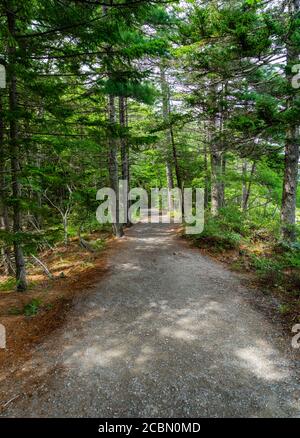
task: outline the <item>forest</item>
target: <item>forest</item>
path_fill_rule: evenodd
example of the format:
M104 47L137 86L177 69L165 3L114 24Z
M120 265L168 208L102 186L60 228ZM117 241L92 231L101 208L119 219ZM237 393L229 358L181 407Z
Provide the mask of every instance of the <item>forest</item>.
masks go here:
M89 423L65 423L69 431L113 431L151 431L166 431L164 423L133 423L139 418L194 418L197 432L203 417L299 418L300 404L299 354L300 350L300 193L299 186L300 104L300 0L0 0L0 415L1 429L13 433L13 423L1 424L5 417L54 417L123 418L125 422L97 422L96 429L88 429ZM165 208L151 224L137 209L132 220L124 216L121 207L132 208L131 193L139 188L151 200L153 190L166 190L168 208L177 203L182 220L176 222L178 212L170 211L171 223L163 223ZM114 194L116 209L109 223L99 221L99 208L108 200L99 194L102 189ZM185 194L201 191L203 220L193 220L199 208L197 195L186 209ZM154 210L148 202L143 208L146 218ZM57 422L46 430L61 429L64 424ZM185 424L178 420L176 431L184 431Z
M28 285L27 274L35 260L47 271L40 255L47 250L55 252L58 244L66 246L75 239L88 248L89 235L103 227L118 238L124 234L124 226L117 219L112 228L97 223L95 212L98 205L96 194L101 187L117 188L120 179L129 181L129 187L142 187L148 191L154 187L202 187L205 192L205 228L203 233L192 237L196 245L215 254L235 251L234 266L241 270L253 269L264 280L282 288L295 299L299 298L300 278L299 211L300 199L298 190L300 89L300 0L188 0L184 1L134 0L0 0L0 62L1 66L0 113L0 196L1 291L14 287L24 292Z

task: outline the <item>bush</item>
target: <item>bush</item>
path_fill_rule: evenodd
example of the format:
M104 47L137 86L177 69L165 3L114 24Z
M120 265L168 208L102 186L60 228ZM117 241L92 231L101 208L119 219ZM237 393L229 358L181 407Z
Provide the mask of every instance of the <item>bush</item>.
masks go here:
M24 306L23 311L24 315L27 316L33 316L37 314L39 309L41 305L41 301L38 299L32 299L29 303Z
M199 246L202 245L213 247L217 250L235 249L239 247L242 238L243 224L241 216L237 209L231 209L223 208L218 217L213 217L209 214L207 214L204 230L200 235L196 235L192 237L196 241Z

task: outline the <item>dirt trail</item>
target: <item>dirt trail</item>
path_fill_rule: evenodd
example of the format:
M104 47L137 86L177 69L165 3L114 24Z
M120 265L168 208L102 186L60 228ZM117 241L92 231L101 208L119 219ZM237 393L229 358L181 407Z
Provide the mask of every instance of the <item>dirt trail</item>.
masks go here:
M265 316L251 305L249 297L253 292L242 286L238 277L221 265L202 255L176 236L170 225L139 224L128 231L126 238L109 253L110 268L108 273L83 300L79 301L69 315L65 325L34 351L33 359L24 365L19 380L15 379L7 394L8 399L18 396L2 412L2 416L77 417L142 416L211 417L276 417L280 416L299 417L300 384L296 372L295 352L291 352L290 339L285 338L277 325L269 322ZM24 393L24 382L27 382L27 393Z

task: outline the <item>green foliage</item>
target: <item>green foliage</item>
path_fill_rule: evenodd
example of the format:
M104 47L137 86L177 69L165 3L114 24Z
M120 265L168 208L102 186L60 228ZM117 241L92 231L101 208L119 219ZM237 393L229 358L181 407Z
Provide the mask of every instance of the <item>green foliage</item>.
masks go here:
M141 83L137 80L128 79L127 81L120 81L112 79L108 79L104 85L103 91L107 94L111 94L115 96L120 96L129 97L134 99L140 102L148 104L153 104L155 100L156 96L156 92L154 87L149 83L145 82Z
M151 188L167 186L166 163L171 163L174 181L178 176L185 187L202 187L206 189L206 220L204 233L195 237L197 244L211 246L219 250L239 249L241 245L267 243L275 248L270 257L250 256L251 267L264 278L273 277L280 284L283 270L297 270L299 266L299 244L280 241L283 180L286 163L283 152L286 141L286 133L299 124L300 110L299 90L292 88L290 78L295 59L285 65L282 54L292 47L296 54L300 43L299 18L292 16L276 2L268 7L260 0L215 2L197 1L163 3L139 1L129 6L122 0L104 10L98 2L59 2L51 0L12 2L9 11L6 2L0 4L1 41L0 50L7 64L8 79L15 75L18 100L14 109L10 109L9 90L0 93L0 119L3 124L0 134L0 199L1 217L7 213L7 225L0 228L0 244L12 253L14 245L20 246L26 256L60 243L64 238L106 229L98 224L95 217L97 189L111 184L110 156L121 178L122 158L120 150L124 144L129 158L131 187L140 186L150 192ZM216 182L224 187L225 193L217 217L210 216L212 187ZM17 154L11 150L11 128L15 124L18 135L16 140L18 164L16 174L19 190L13 190L10 162ZM211 155L214 147L220 155L220 166L214 181ZM13 11L18 38L8 28L7 13ZM125 120L121 121L120 98L126 101ZM16 208L21 217L19 226L13 227ZM0 286L5 291L16 285L9 281ZM91 245L100 250L105 244L99 239ZM298 191L296 215L300 219L300 195ZM32 303L27 312L36 312L40 304ZM243 205L242 193L248 190L247 205ZM299 240L299 224L289 228L295 231ZM16 57L9 54L8 47L16 49ZM108 112L108 102L114 107Z
M36 316L42 304L41 300L34 298L21 309L17 307L14 307L9 310L10 315L23 315L29 317ZM49 305L45 307L49 309L50 309L52 305Z
M279 305L279 312L284 315L285 314L289 313L290 311L291 310L289 305L287 304L283 304Z
M268 257L260 257L252 254L251 258L251 262L252 266L258 273L262 275L267 274L272 274L279 271L281 266L279 262Z
M38 312L41 306L41 300L37 299L32 299L29 303L24 306L23 310L23 314L26 316L35 316Z
M99 251L104 249L106 245L106 243L105 239L101 239L101 238L95 241L91 241L90 243L91 245L94 249Z
M0 283L0 292L9 292L15 289L16 285L16 280L13 278L9 278L4 282Z
M240 212L229 209L223 209L219 217L213 217L209 214L206 215L205 226L203 233L200 235L191 236L198 246L208 246L218 251L238 248L242 240L243 224Z

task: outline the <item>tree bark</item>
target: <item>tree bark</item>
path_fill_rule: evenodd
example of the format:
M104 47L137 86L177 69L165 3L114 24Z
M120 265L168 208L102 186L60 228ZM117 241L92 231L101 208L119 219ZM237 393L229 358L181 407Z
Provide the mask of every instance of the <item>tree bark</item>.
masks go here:
M173 171L172 160L172 154L171 150L172 146L172 138L171 134L170 125L166 130L166 135L165 158L166 162L165 166L166 170L166 175L168 191L168 205L169 211L173 211L173 202L171 192L174 187ZM165 123L169 124L170 109L169 106L170 105L169 98L169 92L165 74L165 70L162 65L160 68L161 89L162 95L162 107L163 119Z
M250 197L251 189L253 178L256 168L256 162L254 161L252 165L249 182L247 186L247 161L245 160L243 164L243 168L242 170L243 174L242 193L242 208L243 212L246 212L248 208L249 199Z
M171 190L174 188L174 183L173 176L171 147L172 143L170 128L168 127L166 130L166 149L165 153L166 159L166 173L168 189ZM166 124L169 122L169 112L170 114L169 105L169 94L167 80L166 82L165 70L163 66L161 66L160 71L161 86L162 96L162 108L163 118Z
M173 157L175 169L176 176L177 182L177 187L181 189L182 189L182 181L181 174L179 166L178 159L177 150L175 142L174 133L172 125L170 125L170 132L172 147Z
M8 214L7 201L6 185L5 174L5 158L4 135L4 122L3 117L2 96L0 91L0 228L7 233L11 232L10 231L9 218ZM11 260L10 247L5 242L1 249L1 253L5 272L6 275L13 275L14 273Z
M222 162L224 145L222 136L224 113L224 109L221 103L220 92L217 85L211 85L210 87L209 94L210 104L213 111L209 119L208 142L210 146L211 176L211 212L212 216L217 216L224 203L224 196L225 188L223 185L223 167Z
M247 160L244 160L242 166L242 198L241 207L243 211L246 211L246 207L247 201L246 203L247 197L247 169L248 167Z
M222 205L222 183L221 179L222 175L222 157L219 146L218 142L214 138L213 132L214 134L218 123L215 115L215 119L211 119L210 127L211 125L211 131L209 134L210 154L211 164L211 212L212 216L217 216Z
M222 169L222 162L220 153L214 145L211 148L211 212L213 216L218 215L219 211L222 206L222 185L221 181Z
M226 188L225 184L226 166L226 156L224 152L224 150L221 154L221 179L220 198L220 204L221 208L224 208L225 206L225 188Z
M118 162L118 147L117 142L115 136L114 129L116 122L115 100L114 96L110 95L109 94L108 114L110 130L108 139L109 155L108 159L109 163L109 169L110 187L115 191L116 197L116 214L115 221L113 224L113 231L115 236L119 238L123 236L123 227L119 219L119 185Z
M120 201L119 192L119 177L118 154L118 145L115 136L114 127L115 129L116 121L115 98L111 93L108 97L108 120L109 124L108 141L108 166L109 172L110 188L114 190L116 197L116 214L115 221L112 225L114 235L118 238L122 237L124 235L123 228L122 224L120 222L119 199ZM102 7L103 15L106 15L109 6L103 5ZM107 47L107 56L110 57L112 56L110 47ZM108 77L112 76L111 75L111 71L107 71Z
M225 192L226 186L225 182L226 170L226 147L224 135L225 131L225 124L228 117L228 111L226 101L227 103L227 83L222 84L222 93L221 100L219 104L220 121L219 124L219 134L221 139L220 142L221 164L221 177L220 200L220 207L223 208L225 207Z
M285 161L283 189L281 213L282 233L282 239L289 241L294 241L296 236L295 234L296 212L296 202L298 175L299 155L299 125L293 120L287 128L285 148ZM287 69L286 78L292 88L292 77L293 79L292 66L295 64L299 64L299 56L300 52L299 47L293 40L293 35L296 29L295 16L299 16L300 8L300 0L291 0L289 4L289 12L291 19L290 31L287 46ZM291 90L290 94L287 100L287 110L293 108L296 98L296 90Z
M206 140L205 139L204 146L204 174L205 172L204 181L204 200L205 210L208 206L209 202L209 183L208 164L207 143Z
M127 105L126 98L120 95L119 100L119 119L120 125L123 131L120 142L121 148L121 156L122 176L122 180L127 181L127 185L124 194L124 200L127 205L127 226L131 225L130 224L128 216L129 205L129 201L128 197L130 188L130 179L129 156L129 151L127 139L125 136L125 129L127 126L127 109L126 111Z
M64 237L64 242L65 246L68 246L69 242L68 233L68 217L63 215L62 218L63 223Z
M124 135L124 133L126 126L126 100L123 96L119 96L119 117L120 125L123 130L123 134L120 141L121 146L121 150L122 172L122 179L127 181L128 183L128 188L129 186L129 166L128 147L127 140Z
M8 54L9 64L8 68L9 78L9 107L11 115L10 124L10 147L11 169L12 186L13 206L13 221L14 243L14 249L16 272L17 288L20 292L26 290L27 286L25 262L22 246L19 240L22 229L21 222L21 207L20 203L21 187L19 179L20 171L19 146L19 139L17 117L16 113L18 108L17 86L17 82L15 70L15 58L16 50L14 45L14 41L9 43L8 50ZM10 8L6 13L9 32L13 39L15 35L15 14Z

